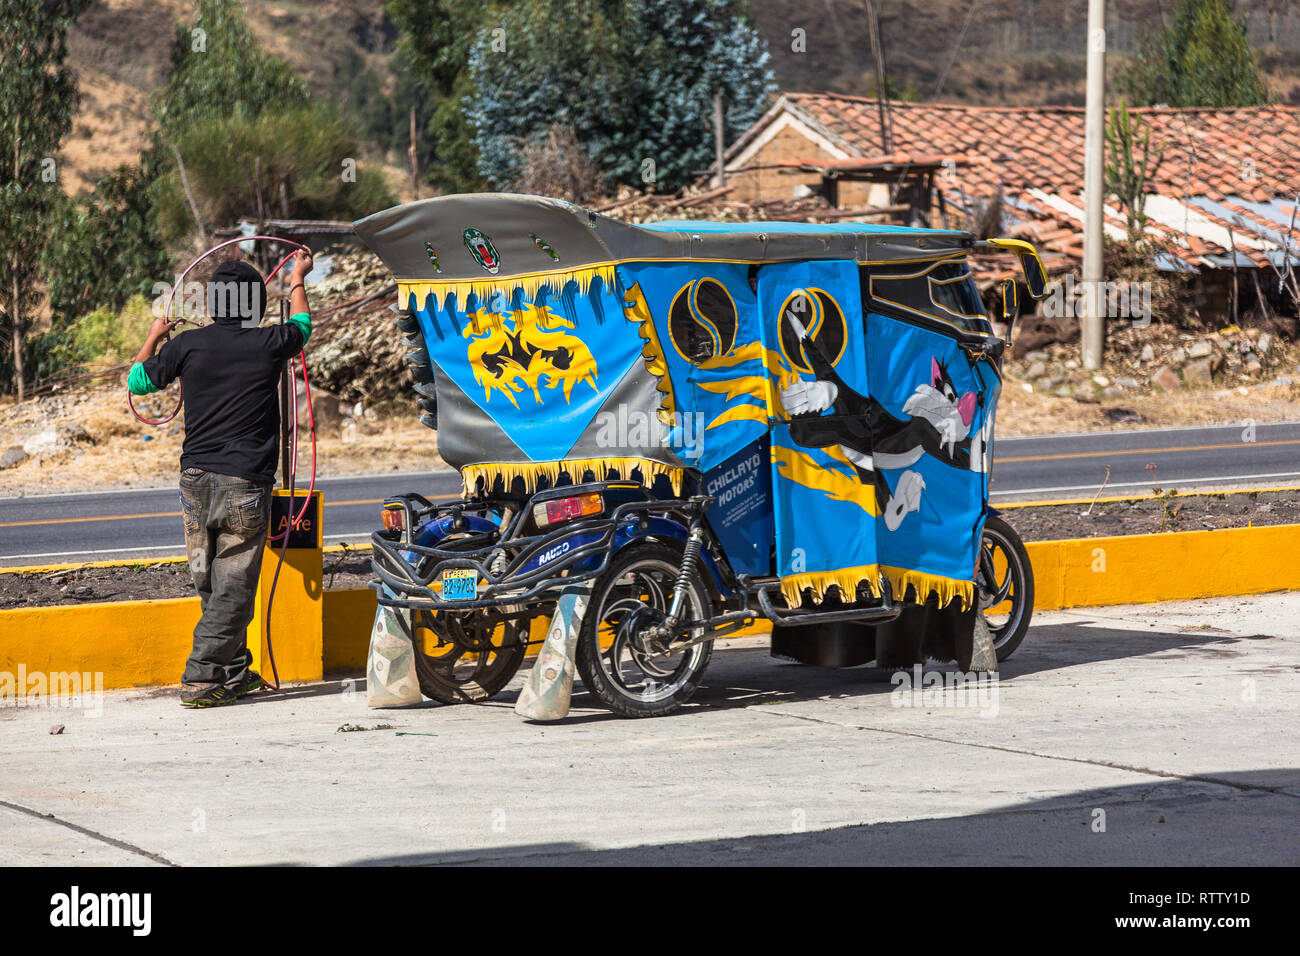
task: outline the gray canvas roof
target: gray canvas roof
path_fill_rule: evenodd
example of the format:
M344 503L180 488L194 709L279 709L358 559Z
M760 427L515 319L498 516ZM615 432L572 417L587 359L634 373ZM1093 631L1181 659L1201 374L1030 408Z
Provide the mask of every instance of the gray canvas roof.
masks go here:
M967 251L974 240L970 233L863 224L664 222L638 226L605 217L576 205L544 197L499 193L481 193L426 199L386 209L355 222L356 233L401 281L495 281L622 261L673 260L712 260L758 262L822 259L853 259L864 262L938 258ZM465 231L476 230L488 238L499 258L498 272L491 273L470 253ZM438 257L436 268L428 251Z

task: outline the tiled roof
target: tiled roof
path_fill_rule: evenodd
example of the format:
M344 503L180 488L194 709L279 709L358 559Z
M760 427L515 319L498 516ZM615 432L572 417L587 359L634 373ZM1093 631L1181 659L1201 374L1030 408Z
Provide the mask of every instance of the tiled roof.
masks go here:
M1133 109L1150 128L1152 151L1163 145L1163 158L1150 184L1148 206L1149 230L1172 240L1180 267L1231 267L1230 246L1235 246L1239 265L1280 263L1283 239L1290 227L1300 182L1300 109L1280 105L1237 109ZM1072 258L1081 248L1085 110L1075 107L984 107L890 102L893 155L961 157L936 177L936 186L957 211L1002 190L1009 218L1006 226ZM732 147L733 155L773 117L787 111L855 158L879 157L884 154L875 99L823 93L784 93L769 115ZM1112 201L1107 204L1106 233L1121 239L1126 228L1122 210Z

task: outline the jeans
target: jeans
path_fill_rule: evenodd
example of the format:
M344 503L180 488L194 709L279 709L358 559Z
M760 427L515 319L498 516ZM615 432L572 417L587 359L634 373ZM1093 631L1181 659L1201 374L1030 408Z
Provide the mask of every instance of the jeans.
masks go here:
M251 621L270 515L271 484L262 484L189 467L181 472L180 493L190 571L201 602L202 615L193 633L193 648L185 667L182 683L192 689L215 685L235 686L243 680L251 662L245 631Z

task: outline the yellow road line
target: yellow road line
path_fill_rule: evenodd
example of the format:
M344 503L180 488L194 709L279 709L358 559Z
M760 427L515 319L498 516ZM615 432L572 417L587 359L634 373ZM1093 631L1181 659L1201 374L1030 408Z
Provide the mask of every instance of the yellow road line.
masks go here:
M162 517L179 517L181 512L170 512L168 513L144 513L131 515L109 516L96 516L72 518L54 518L50 519L0 523L0 527L18 527L83 522L123 520L131 520Z
M995 457L995 465L1004 463L1046 461L1088 458L1100 458L1125 455L1152 455L1166 453L1238 449L1249 447L1300 445L1300 439L1257 442L1243 442L1147 449L1135 449L1089 452L1066 453L1050 455L1007 457Z

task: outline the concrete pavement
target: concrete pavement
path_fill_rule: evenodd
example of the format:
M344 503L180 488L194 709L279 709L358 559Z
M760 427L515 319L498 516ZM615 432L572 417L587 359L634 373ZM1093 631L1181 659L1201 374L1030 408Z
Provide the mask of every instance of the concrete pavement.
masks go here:
M105 692L100 717L70 710L0 706L0 864L505 863L1245 864L1300 864L1300 593L1253 597L1043 614L1003 673L995 698L957 708L953 691L903 708L888 675L862 670L828 671L774 662L761 638L720 648L694 704L672 717L645 722L613 718L580 693L570 719L554 726L524 724L510 710L523 677L488 705L371 712L364 705L364 681L318 683L211 712L180 709L171 690Z

